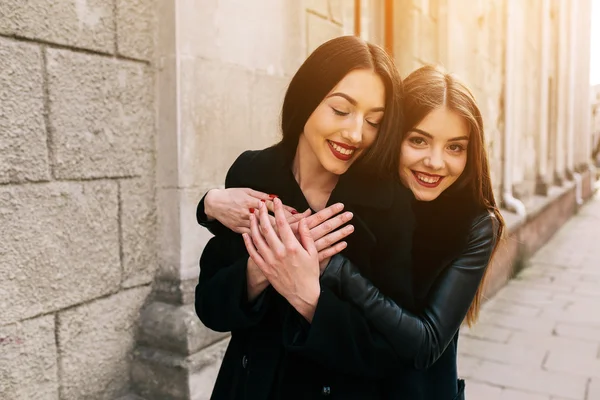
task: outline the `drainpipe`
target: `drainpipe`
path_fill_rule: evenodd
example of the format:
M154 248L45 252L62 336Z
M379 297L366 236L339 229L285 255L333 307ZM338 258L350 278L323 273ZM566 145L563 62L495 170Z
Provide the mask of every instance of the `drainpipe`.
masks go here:
M513 18L513 14L514 0L507 0L506 5L507 9L506 18L506 34L504 92L505 96L504 125L505 129L504 136L504 140L503 189L502 199L504 206L510 211L516 212L520 216L524 217L527 215L525 206L522 202L513 196L512 189L512 173L511 169L513 152L512 151L513 119L513 91L512 82L514 82L514 64L513 60L514 42L514 28L509 25Z

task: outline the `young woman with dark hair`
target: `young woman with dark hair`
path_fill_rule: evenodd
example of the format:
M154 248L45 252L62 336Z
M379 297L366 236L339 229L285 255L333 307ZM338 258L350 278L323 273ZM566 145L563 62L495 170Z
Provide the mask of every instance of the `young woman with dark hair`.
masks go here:
M222 226L213 228L215 235L206 245L200 261L200 274L195 303L196 312L206 326L216 331L231 331L232 335L213 393L212 399L308 399L330 394L335 385L334 398L353 399L378 399L378 382L398 365L398 359L385 336L375 331L357 308L320 284L320 275L332 256L341 250L368 276L370 266L386 264L410 266L410 244L413 227L410 203L412 196L407 188L397 185L389 166L371 154L383 155L401 123L401 80L392 59L381 48L351 36L333 39L317 48L302 65L292 79L284 100L281 123L283 138L277 145L263 150L244 152L232 165L226 177L226 188L246 188L279 195L274 202L279 219L286 217L281 201L298 210L309 209L318 213L290 224L286 221L277 232L272 228L266 202L257 201L255 214L248 211L247 221L237 225L252 233L263 253L262 262L248 254L248 239ZM276 256L292 257L275 269L266 270L267 249L273 249ZM305 339L308 327L315 339L306 350L295 345ZM323 219L339 210L342 202L347 212L320 224ZM338 225L347 222L350 217L354 225L332 232ZM199 220L206 219L202 201L197 211ZM237 190L244 197L257 192ZM259 218L270 230L258 228ZM335 243L352 231L344 243ZM390 154L388 164L393 164L396 156ZM282 244L279 233L289 239ZM322 353L331 355L322 363ZM211 203L214 198L207 196L204 202ZM406 246L393 246L398 240ZM264 241L258 242L264 232Z

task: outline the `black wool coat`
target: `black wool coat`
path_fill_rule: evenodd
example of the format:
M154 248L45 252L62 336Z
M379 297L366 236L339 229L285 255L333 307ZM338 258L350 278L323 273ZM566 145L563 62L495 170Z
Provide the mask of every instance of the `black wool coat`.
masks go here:
M232 335L211 398L216 400L229 399L259 400L264 399L316 399L320 398L369 400L381 398L381 382L395 375L399 366L408 364L397 355L389 341L373 328L359 309L336 295L333 290L322 284L320 297L312 323L308 323L270 286L252 304L247 301L246 270L248 255L240 236L218 224L211 229L215 235L206 246L200 261L200 276L196 291L195 308L200 319L209 328L218 331L230 331ZM411 269L411 242L415 220L411 211L412 193L393 180L369 179L352 169L341 177L329 200L328 205L343 201L346 210L353 211L355 232L348 237L344 256L360 267L360 272L386 294L408 309L414 308ZM291 171L292 155L286 153L280 144L260 151L247 151L236 160L227 174L226 187L247 187L278 195L284 203L302 211L309 207ZM201 201L197 215L199 222L206 221Z

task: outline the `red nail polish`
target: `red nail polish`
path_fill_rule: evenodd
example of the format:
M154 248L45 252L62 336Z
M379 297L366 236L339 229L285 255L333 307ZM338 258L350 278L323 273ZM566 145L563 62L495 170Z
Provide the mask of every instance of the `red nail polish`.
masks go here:
M262 199L261 198L261 202L266 202L266 200Z
M255 209L253 208L249 208L250 213L254 213Z
M298 211L294 210L293 211L292 209L291 214L296 215L294 214L298 214Z
M272 194L267 195L269 196L269 198L273 199L278 197L279 196Z

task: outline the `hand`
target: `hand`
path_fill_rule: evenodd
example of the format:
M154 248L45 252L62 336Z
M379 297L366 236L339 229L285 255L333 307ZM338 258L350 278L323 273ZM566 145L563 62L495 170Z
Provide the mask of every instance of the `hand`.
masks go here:
M297 239L286 219L282 204L279 199L274 199L275 220L280 237L276 233L269 220L267 207L262 203L259 207L258 218L255 214L250 214L250 234L244 233L243 238L250 257L270 283L294 308L310 322L314 314L320 293L319 279L320 275L318 253L305 220L300 220L299 229L300 240Z
M341 203L336 203L306 218L307 224L310 230L311 237L315 241L315 245L319 254L320 269L322 274L333 255L337 254L347 247L347 243L341 240L351 234L354 230L353 225L348 225L341 229L338 228L352 219L354 215L350 212L339 214L345 206ZM296 224L292 224L293 229Z
M205 212L209 220L217 220L225 226L235 232L240 233L250 233L250 228L249 216L252 210L257 209L261 202L267 204L272 207L272 201L276 196L246 188L230 188L228 189L213 189L208 192L204 202ZM291 223L296 222L306 216L310 215L310 210L301 214L291 207L284 206L286 216ZM274 225L275 219L270 217Z

